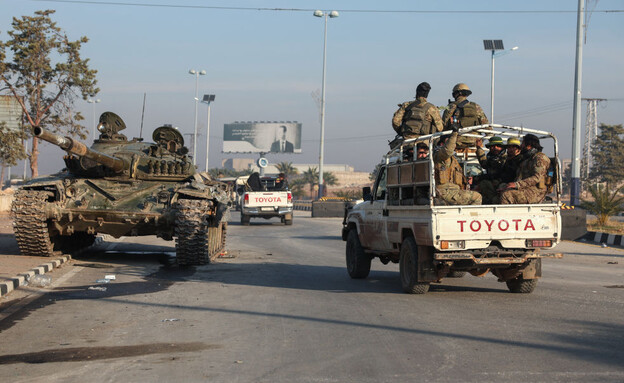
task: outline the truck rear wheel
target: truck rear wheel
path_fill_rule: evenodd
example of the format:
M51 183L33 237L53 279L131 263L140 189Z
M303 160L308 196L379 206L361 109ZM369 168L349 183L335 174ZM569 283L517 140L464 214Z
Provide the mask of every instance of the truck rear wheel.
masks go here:
M505 281L510 292L515 293L523 293L525 294L532 293L537 285L538 279L524 279L521 277Z
M284 224L288 226L293 224L293 218L294 218L292 214L288 215L284 217Z
M356 229L351 229L347 235L346 252L346 260L347 270L351 278L356 279L364 279L369 275L370 271L372 258L364 252L364 250L361 245Z
M250 216L246 215L241 212L241 224L244 226L248 226L250 223Z
M403 290L407 293L412 294L425 294L429 289L430 284L427 282L418 282L418 247L413 237L407 237L403 242L401 246L399 267L400 265L400 276Z

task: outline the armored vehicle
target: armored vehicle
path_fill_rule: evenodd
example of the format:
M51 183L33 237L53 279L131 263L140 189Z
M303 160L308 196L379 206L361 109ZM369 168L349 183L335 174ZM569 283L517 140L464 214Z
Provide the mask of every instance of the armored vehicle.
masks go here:
M105 112L100 117L98 128L99 137L90 148L74 139L57 135L38 127L32 131L36 137L58 146L68 153L64 158L66 168L56 174L36 178L25 184L15 195L12 211L16 238L22 255L51 256L57 251L70 252L92 245L97 234L107 234L113 237L155 235L166 240L176 239L177 262L181 265L198 265L208 263L219 255L225 244L229 206L228 185L213 181L205 173L197 173L184 143L183 137L177 129L167 125L159 127L153 132L153 144L137 138L129 140L119 132L126 128L123 119L111 112Z

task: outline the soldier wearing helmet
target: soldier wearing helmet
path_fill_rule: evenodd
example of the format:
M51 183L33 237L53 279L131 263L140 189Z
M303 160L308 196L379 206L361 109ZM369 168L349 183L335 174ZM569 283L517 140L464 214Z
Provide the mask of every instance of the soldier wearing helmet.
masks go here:
M401 104L398 104L399 108L394 114L392 121L392 125L397 134L401 136L405 139L414 138L424 135L435 133L443 130L443 124L437 107L427 101L428 94L431 89L430 83L422 82L417 86L415 101L407 101Z
M483 197L483 202L487 204L492 203L497 195L496 190L501 181L502 172L507 159L504 143L502 138L497 136L492 136L486 146L490 151L486 154L483 148L483 143L481 139L476 139L475 143L477 147L476 154L481 167L486 171L486 174L481 175L475 183L478 183L478 189L481 193Z
M506 149L507 155L507 159L505 163L501 172L501 182L507 183L515 181L516 174L523 157L520 153L521 153L521 143L520 138L512 137L507 140Z
M444 130L449 130L453 124L458 128L464 128L472 126L483 125L488 124L489 122L482 108L476 103L467 100L467 97L473 93L465 83L459 83L454 86L452 90L452 94L454 101L449 100L449 104L443 115L442 119L444 126ZM460 147L475 146L475 138L460 137L458 144Z
M548 169L550 165L550 159L542 151L542 147L537 136L532 134L528 134L523 137L521 148L521 155L523 159L517 171L515 180L509 183L499 185L499 191L501 194L500 198L502 204L520 204L541 203L547 193L546 179Z

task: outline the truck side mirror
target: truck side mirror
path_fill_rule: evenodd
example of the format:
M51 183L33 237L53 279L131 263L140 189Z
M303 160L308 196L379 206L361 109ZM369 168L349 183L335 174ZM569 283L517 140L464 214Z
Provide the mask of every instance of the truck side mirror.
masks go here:
M362 192L364 201L372 201L372 194L371 189L368 185L367 187L363 187Z

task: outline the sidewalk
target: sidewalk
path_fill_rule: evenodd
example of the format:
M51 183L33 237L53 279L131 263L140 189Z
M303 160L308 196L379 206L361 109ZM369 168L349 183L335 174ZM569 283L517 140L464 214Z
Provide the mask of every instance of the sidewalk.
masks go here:
M44 274L69 261L72 257L68 255L61 255L53 257L47 257L25 256L20 255L18 247L14 237L11 220L7 212L0 214L0 297L4 296L25 283L26 279L38 274Z

